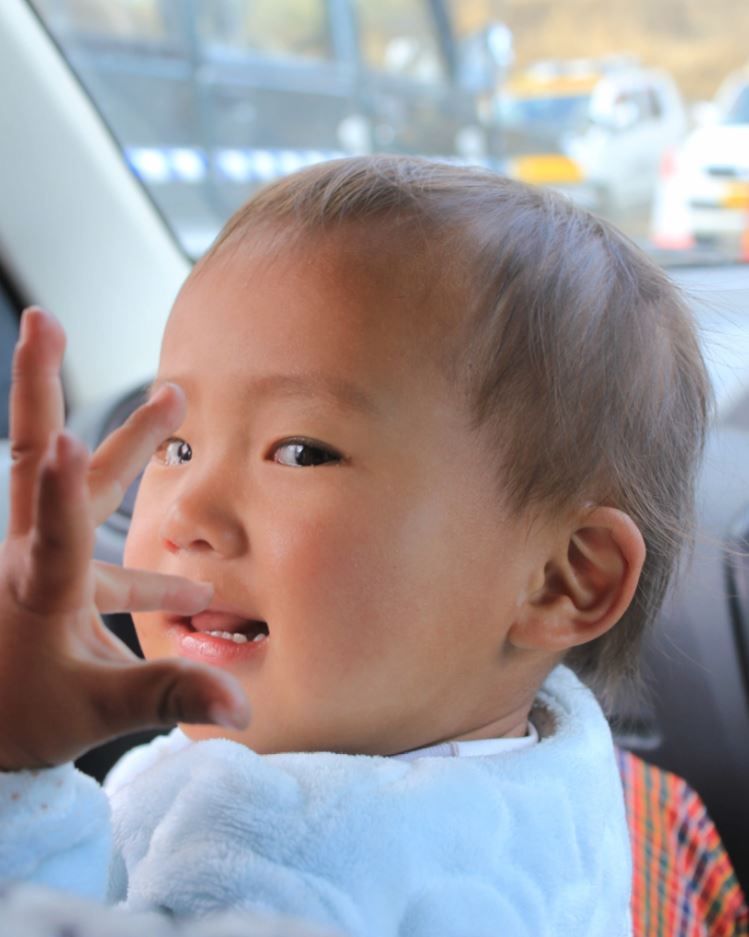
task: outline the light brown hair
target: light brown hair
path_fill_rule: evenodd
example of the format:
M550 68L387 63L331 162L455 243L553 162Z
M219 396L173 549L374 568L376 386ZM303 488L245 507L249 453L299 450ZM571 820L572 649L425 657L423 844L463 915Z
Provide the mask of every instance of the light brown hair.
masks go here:
M712 399L691 313L665 272L612 226L550 191L527 186L493 173L406 157L379 156L339 160L314 166L266 187L232 217L203 263L265 223L298 232L303 238L343 230L363 237L384 224L401 243L404 260L416 254L428 260L435 284L462 306L460 340L451 344L450 379L463 391L474 426L487 434L496 455L499 486L514 511L558 512L592 503L614 506L630 515L646 539L647 557L635 598L622 620L607 634L568 653L567 662L606 698L623 679L635 676L640 638L659 607L680 554L692 533L695 483Z

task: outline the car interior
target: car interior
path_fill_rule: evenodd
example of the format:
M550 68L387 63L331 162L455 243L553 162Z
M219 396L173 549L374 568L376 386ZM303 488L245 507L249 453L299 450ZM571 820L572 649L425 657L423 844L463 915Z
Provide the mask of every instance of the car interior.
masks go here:
M13 66L24 94L39 93L30 110L15 102L6 139L0 139L0 202L5 205L0 222L0 539L6 528L10 457L6 406L11 376L11 358L22 307L34 301L46 303L73 332L80 303L80 339L72 344L64 375L71 428L93 449L140 405L155 367L155 350L142 351L158 328L191 261L125 160L115 139L74 78L62 76L51 91L30 75L33 60L39 73L59 68L59 52L49 38L35 35L13 50ZM716 386L716 412L702 470L693 545L641 650L641 690L617 701L610 718L618 746L686 780L703 799L745 892L749 891L749 337L749 267L734 264L696 263L694 258L670 272L684 289L702 329ZM137 479L129 488L118 510L98 529L95 556L102 560L120 563L137 490ZM79 760L79 767L100 780L123 752L155 734L142 733L110 742ZM129 615L110 615L105 622L128 646L138 650ZM137 359L136 380L116 378L112 363L123 350ZM41 163L40 149L48 145L44 127L55 125L55 172ZM15 1L6 8L10 37L11 7L18 9L18 23L28 31L26 4ZM4 46L0 27L0 70L11 61L10 45ZM46 219L57 217L54 239L46 238ZM85 267L86 277L76 282L74 268ZM75 180L63 186L54 174ZM144 271L137 283L131 270ZM91 261L100 246L101 262ZM86 384L85 367L95 379ZM110 318L99 314L102 302Z

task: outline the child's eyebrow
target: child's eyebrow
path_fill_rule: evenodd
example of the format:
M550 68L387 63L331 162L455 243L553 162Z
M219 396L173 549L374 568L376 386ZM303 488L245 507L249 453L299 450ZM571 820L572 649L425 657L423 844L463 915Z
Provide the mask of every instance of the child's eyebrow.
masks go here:
M239 393L253 400L274 397L307 397L314 396L333 401L347 408L370 415L377 415L381 409L372 397L359 387L346 379L317 372L311 372L303 374L268 374L246 379L238 389ZM156 378L147 389L146 394L148 400L163 383L176 383L187 392L195 382L189 375L181 376Z

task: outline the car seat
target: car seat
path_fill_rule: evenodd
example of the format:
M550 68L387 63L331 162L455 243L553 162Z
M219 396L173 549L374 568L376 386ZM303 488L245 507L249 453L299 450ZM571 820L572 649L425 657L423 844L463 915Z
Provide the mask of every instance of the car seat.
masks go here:
M647 763L633 753L620 749L617 753L623 785L633 858L633 876L631 905L634 937L746 937L749 933L749 911L727 854L699 796L679 777Z
M728 426L715 432L708 444L699 490L699 515L693 556L673 585L663 609L643 647L641 662L648 698L626 701L612 717L619 745L684 778L701 795L725 845L744 890L749 886L749 637L749 433Z

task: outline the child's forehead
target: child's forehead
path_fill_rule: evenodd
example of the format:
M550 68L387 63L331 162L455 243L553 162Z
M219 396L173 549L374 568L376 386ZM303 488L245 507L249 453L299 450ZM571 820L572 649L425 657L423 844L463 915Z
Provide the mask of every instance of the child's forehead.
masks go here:
M416 358L433 358L437 349L453 336L469 303L449 281L433 252L414 248L380 226L369 227L360 224L324 231L297 230L291 226L261 229L227 244L196 266L182 293L200 294L198 302L204 313L196 322L183 321L183 317L171 315L167 331L183 331L185 340L199 344L203 335L214 327L212 312L217 303L227 301L245 310L247 323L251 325L262 299L277 303L273 315L280 330L284 316L296 315L299 319L311 319L322 330L337 322L352 336L360 336L364 342L387 331L408 347Z
M362 400L370 388L386 408L405 393L424 397L444 394L443 372L438 351L444 340L444 310L438 305L442 297L405 264L399 270L392 251L380 253L366 250L371 241L355 245L343 238L304 239L300 237L288 242L256 238L216 254L198 266L183 288L168 322L161 353L160 376L179 383L189 374L194 385L213 380L212 370L220 370L237 385L260 376L291 377L300 385L314 381L325 387L360 386ZM287 390L293 391L292 381L286 381Z

